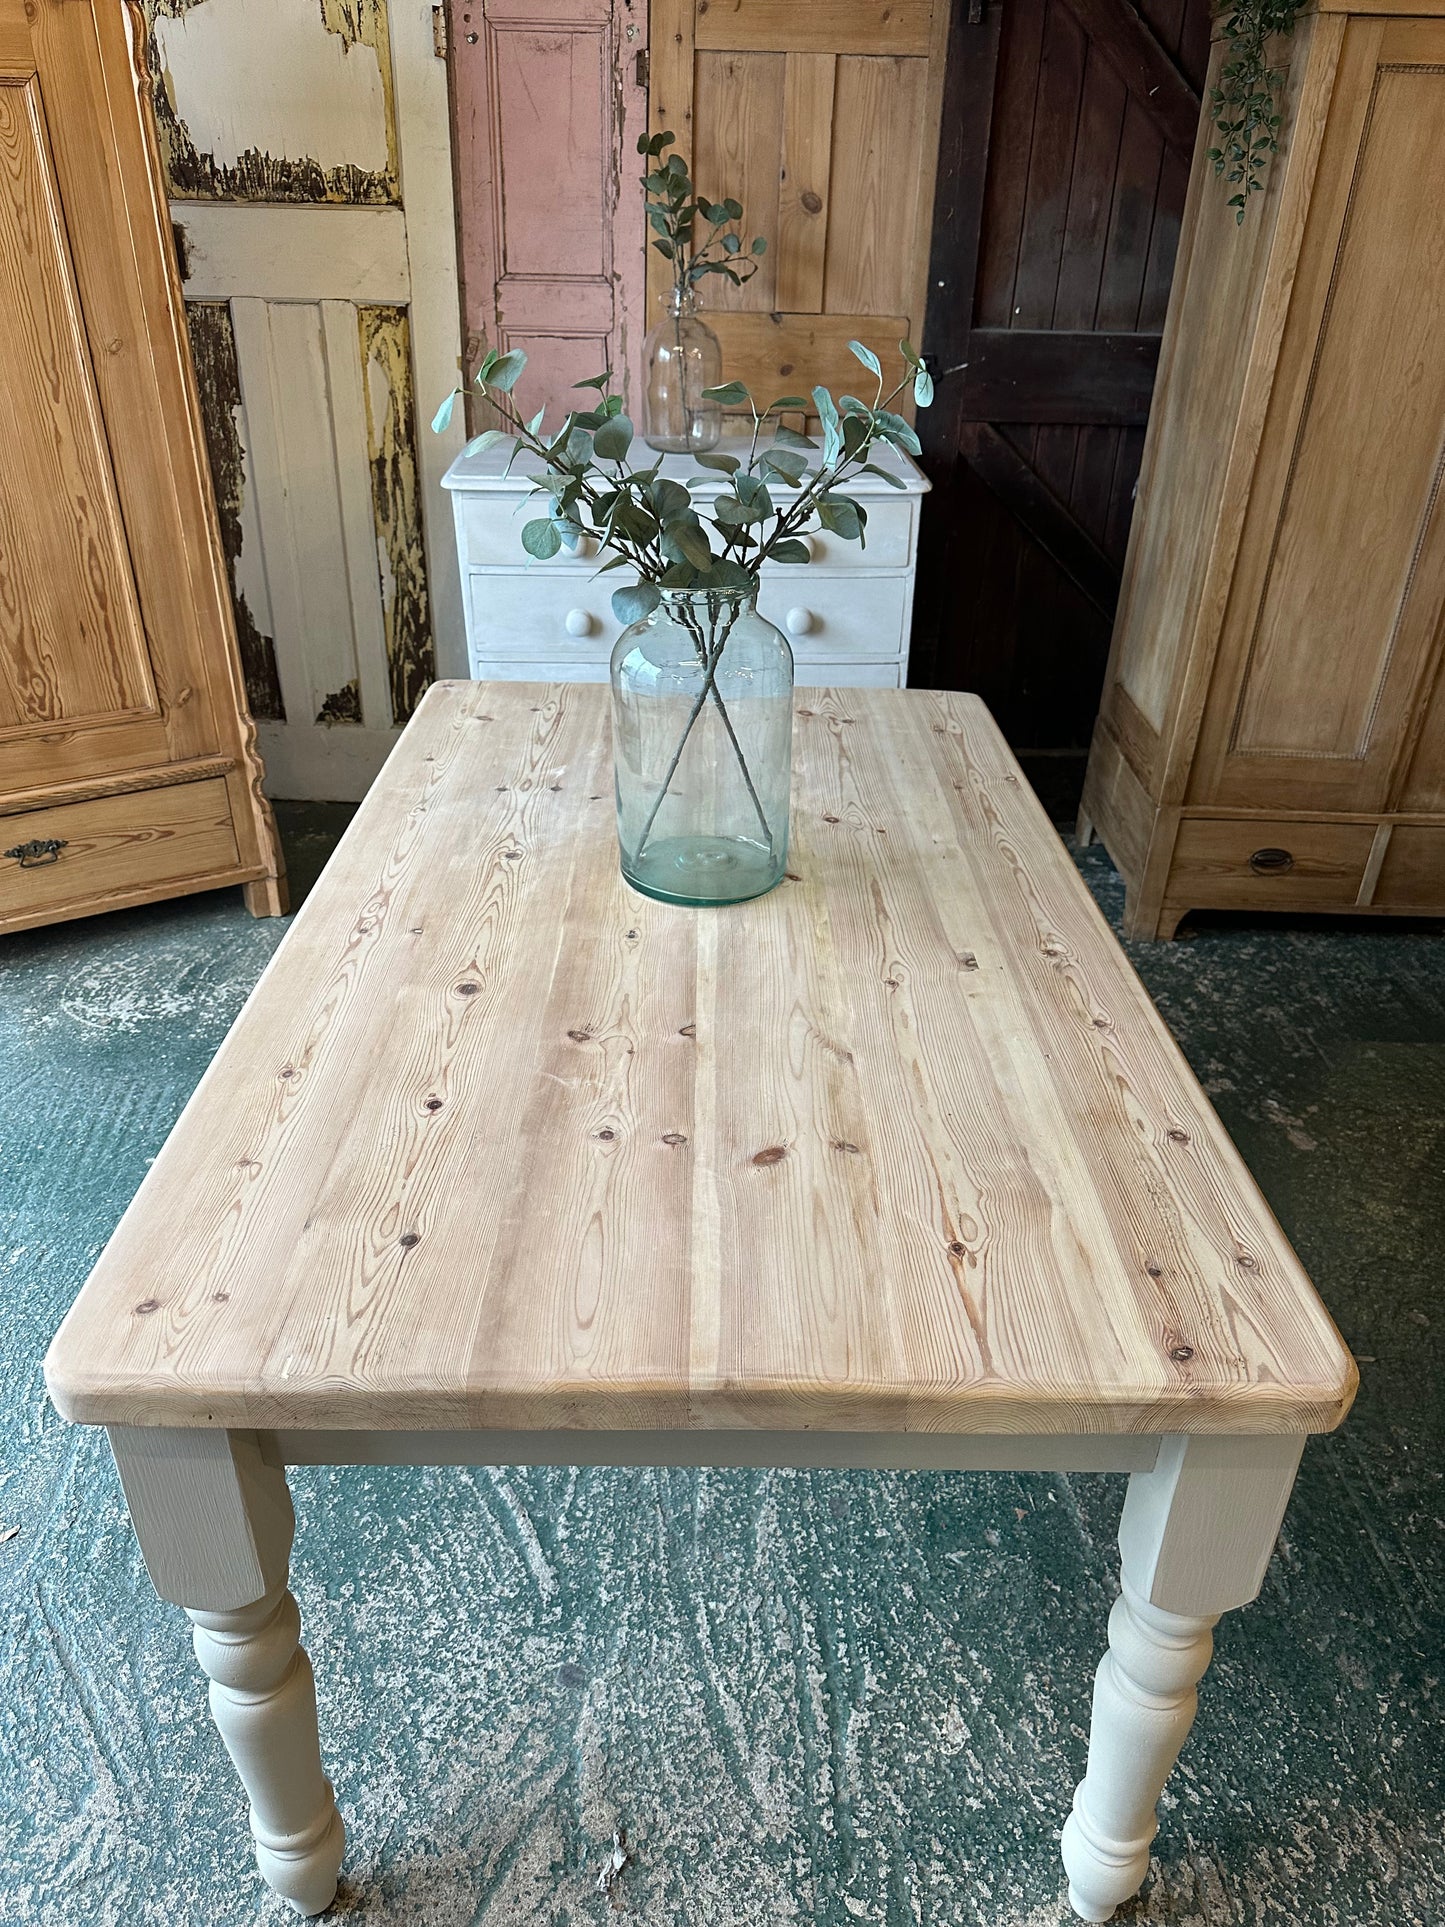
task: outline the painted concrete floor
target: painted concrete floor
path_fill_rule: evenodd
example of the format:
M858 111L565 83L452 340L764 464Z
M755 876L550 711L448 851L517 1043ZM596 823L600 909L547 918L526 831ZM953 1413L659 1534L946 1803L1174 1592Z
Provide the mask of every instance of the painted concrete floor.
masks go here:
M352 1835L338 1917L353 1927L578 1927L619 1917L595 1879L617 1821L637 1843L619 1906L640 1927L1046 1926L1066 1920L1055 1842L1084 1753L1089 1686L1113 1592L1120 1481L1102 1478L656 1472L345 1470L299 1473L295 1582L319 1676L325 1752ZM1364 1389L1344 1432L1313 1444L1262 1599L1223 1625L1199 1720L1166 1801L1151 1883L1120 1920L1177 1927L1438 1927L1445 1919L1442 1720L1445 1154L1445 936L1439 927L1214 921L1180 943L1132 953L1358 1354ZM0 1920L56 1927L240 1927L292 1918L257 1886L237 1788L208 1720L182 1617L149 1593L102 1440L61 1424L46 1402L39 1365L49 1336L281 933L224 893L5 940L0 966ZM286 812L293 872L314 871L335 833L335 811ZM1121 891L1096 849L1080 862L1111 914Z

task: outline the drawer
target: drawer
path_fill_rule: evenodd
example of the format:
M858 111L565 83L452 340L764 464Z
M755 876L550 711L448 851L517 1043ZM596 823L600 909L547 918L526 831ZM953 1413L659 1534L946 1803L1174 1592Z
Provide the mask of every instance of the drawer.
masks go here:
M824 573L809 566L766 571L760 587L759 609L786 634L798 664L850 658L873 661L897 661L907 642L906 622L912 585L909 577L844 576Z
M555 682L606 682L609 678L610 661L606 658L581 659L575 662L527 661L482 657L475 660L473 672L479 680ZM796 687L800 689L822 686L847 687L899 687L902 667L898 661L874 663L854 660L800 663L796 665Z
M1165 899L1171 904L1190 908L1339 909L1356 903L1375 834L1373 823L1187 818L1181 823L1171 863Z
M109 907L109 900L148 888L236 870L240 865L224 778L209 778L202 781L87 800L0 818L0 920L93 905L97 911ZM55 853L24 864L10 852L29 843L53 841L61 845Z
M524 566L521 531L524 524L545 511L542 503L535 498L496 494L456 495L459 550L462 568ZM824 531L807 537L815 565L835 569L908 569L913 559L916 505L912 499L870 499L866 503L868 518L866 549ZM538 574L588 574L596 570L599 557L589 538L576 555L564 548L553 558L531 564ZM768 565L767 573L795 573L790 565ZM706 514L704 497L698 503Z
M470 659L514 661L529 665L578 663L606 658L622 629L611 612L610 599L619 577L551 576L542 568L512 572L470 571L467 578L467 631ZM787 635L798 663L844 659L896 661L903 651L910 582L908 577L843 577L796 567L764 581L758 607Z

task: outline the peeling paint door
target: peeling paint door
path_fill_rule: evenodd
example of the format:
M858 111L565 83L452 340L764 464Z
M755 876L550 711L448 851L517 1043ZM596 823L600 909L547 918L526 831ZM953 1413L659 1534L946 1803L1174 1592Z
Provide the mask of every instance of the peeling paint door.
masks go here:
M648 0L450 0L454 52L453 85L467 368L474 371L485 345L525 348L530 361L519 396L528 413L546 403L553 420L575 404L572 385L609 367L625 400L633 396L645 326L644 209L636 141L646 127Z
M462 431L435 438L426 426L436 400L454 385L460 346L446 75L439 11L424 0L149 0L155 104L247 682L273 796L348 799L360 797L433 676L467 673L451 523L437 483Z

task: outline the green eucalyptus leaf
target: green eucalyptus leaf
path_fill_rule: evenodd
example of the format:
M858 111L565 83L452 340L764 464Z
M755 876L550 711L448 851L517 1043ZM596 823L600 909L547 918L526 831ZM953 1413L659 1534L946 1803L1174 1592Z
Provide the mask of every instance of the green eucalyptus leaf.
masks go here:
M494 428L486 430L466 443L462 454L469 456L481 453L507 438L503 431Z
M702 390L703 399L716 401L724 406L737 406L751 401L750 393L746 386L739 381L735 380Z
M789 410L804 410L809 406L806 398L795 396L785 396L776 399L768 404L767 408L763 412L764 417L778 411Z
M666 525L663 531L663 551L673 560L684 560L701 570L710 568L713 561L713 552L705 532L695 516L686 519L680 518Z
M791 486L797 486L808 466L806 456L802 451L774 448L765 452L761 459L760 469L765 472L775 474Z
M545 403L543 408L539 409L536 414L528 424L528 432L534 437L538 435L546 410Z
M811 559L811 550L805 541L789 537L778 541L764 551L766 559L783 564L796 565L807 564Z
M750 250L753 256L760 257L766 252L767 244L765 237L758 235L752 240Z
M737 472L742 465L737 457L727 454L709 452L697 454L694 458L699 465L709 469L731 475Z
M908 365L916 369L920 364L920 358L910 342L905 338L901 338L899 342L899 351Z
M579 381L572 385L576 388L592 388L604 392L610 384L610 371L604 370L601 374Z
M825 465L832 467L842 453L843 446L840 417L832 396L825 388L818 386L812 391L815 407L823 426L823 454Z
M504 392L510 392L527 365L527 356L524 350L514 349L499 357L485 376L485 386Z
M746 589L754 586L755 573L737 561L719 558L708 573L707 587L722 589Z
M932 403L934 396L934 381L927 369L920 365L915 372L913 387L913 395L916 407L927 407Z
M672 242L664 238L659 238L652 241L652 246L668 260L673 260L675 256L675 250Z
M654 582L641 581L613 592L611 603L614 615L619 622L626 625L642 620L656 608L661 600L661 592Z
M862 541L866 514L858 503L847 497L829 493L820 497L818 504L818 517L824 528L846 540Z
M731 527L745 524L751 519L749 511L735 494L720 494L712 504L712 510L715 520L720 524Z
M881 431L886 438L915 456L922 454L921 445L914 429L903 418L889 412L879 410L877 418Z
M593 572L593 579L602 574L624 567L635 566L632 562L630 557L620 554L613 554Z
M722 245L725 252L731 255L740 252L741 242L738 236L734 233L727 233L722 240Z
M561 546L561 536L551 519L537 519L524 524L521 533L522 544L527 553L538 559L549 559L557 554Z
M774 447L784 446L811 451L816 451L818 447L816 440L799 431L785 425L779 424L774 431Z
M475 379L478 386L484 386L491 372L501 357L499 349L491 349L485 355L477 370Z
M737 200L730 197L725 200L724 205L730 219L740 221L743 216L743 207Z
M850 351L868 370L881 379L881 364L876 354L859 340L849 340L848 345Z
M432 432L439 434L444 433L450 425L454 410L456 398L459 390L453 390L444 400L436 412L431 423Z
M888 485L897 490L902 490L906 488L905 481L889 470L876 464L866 463L860 472L873 475L880 478Z
M648 499L655 512L665 523L676 516L691 513L691 499L686 487L668 478L659 478L651 481L647 488Z
M622 461L626 456L633 438L633 425L625 415L618 414L607 418L596 431L593 440L594 453L599 460Z
M582 427L574 427L568 434L564 452L566 460L576 468L584 468L592 461L592 436Z

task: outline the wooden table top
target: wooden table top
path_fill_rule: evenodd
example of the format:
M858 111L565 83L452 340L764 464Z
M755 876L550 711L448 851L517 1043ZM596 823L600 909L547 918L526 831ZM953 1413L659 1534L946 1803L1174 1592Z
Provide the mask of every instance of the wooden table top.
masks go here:
M915 691L798 692L790 879L765 898L727 910L679 910L634 895L617 872L605 688L445 682L430 691L185 1111L52 1346L46 1376L61 1413L88 1422L306 1429L756 1428L880 1432L1311 1432L1337 1425L1355 1392L1355 1369L1318 1297L984 709L974 697Z

